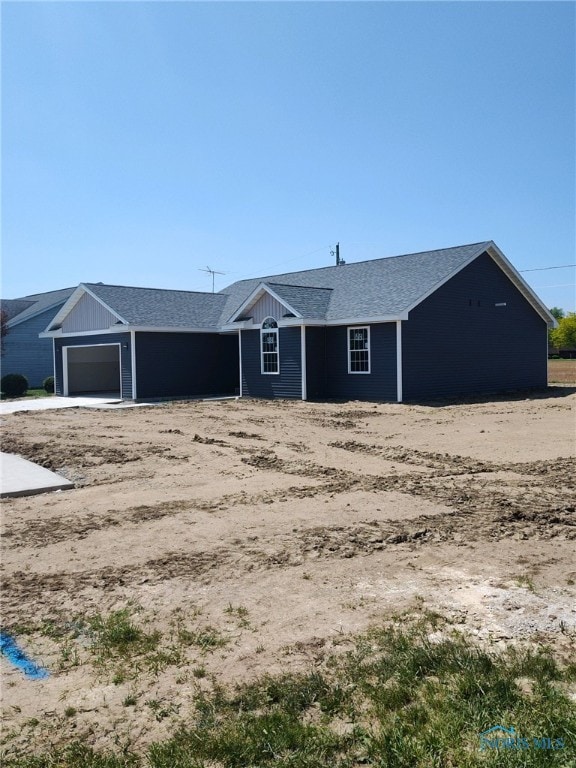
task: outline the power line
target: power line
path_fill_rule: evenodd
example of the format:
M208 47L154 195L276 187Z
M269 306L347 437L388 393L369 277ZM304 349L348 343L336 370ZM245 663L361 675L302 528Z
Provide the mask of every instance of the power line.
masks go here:
M518 270L521 272L525 272L540 271L556 269L563 269L567 268L576 267L576 262L575 264L571 264L558 266L552 266L540 268L535 268L522 270Z
M328 244L327 246L323 246L315 250L292 258L284 261L268 265L269 269L291 263L315 254L330 248ZM240 279L247 279L255 275L258 276L262 275L262 271L254 273L237 273L235 274L245 275Z

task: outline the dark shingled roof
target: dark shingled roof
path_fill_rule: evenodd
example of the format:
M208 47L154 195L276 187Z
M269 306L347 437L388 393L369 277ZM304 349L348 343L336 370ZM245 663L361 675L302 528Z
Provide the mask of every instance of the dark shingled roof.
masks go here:
M132 287L84 283L86 287L125 320L130 325L153 327L181 327L209 329L218 327L221 315L227 298L219 294L161 289Z
M328 288L306 287L273 283L266 283L276 294L298 312L300 313L303 318L319 318L324 317L327 311L331 296L332 289Z
M10 300L2 300L2 307L8 314L10 324L17 324L26 320L59 304L63 304L70 296L74 292L75 288L66 288L53 291L30 295Z
M239 281L222 290L228 297L221 319L223 324L229 320L261 282L269 284L280 295L283 290L283 295L295 308L300 299L306 312L305 317L312 317L308 313L316 309L321 312L317 317L331 321L382 316L396 316L409 308L471 259L479 255L490 245L489 241L451 248L392 257ZM327 293L322 295L322 301L315 302L312 292L297 295L296 287L329 289L329 302ZM289 291L295 303L288 299ZM282 285L279 291L272 286Z
M258 286L265 284L280 298L305 318L332 321L376 318L385 316L398 317L458 270L489 247L490 241L458 247L270 276L238 281L216 294L210 293L87 283L81 284L124 319L129 325L153 328L192 328L216 331L227 324Z

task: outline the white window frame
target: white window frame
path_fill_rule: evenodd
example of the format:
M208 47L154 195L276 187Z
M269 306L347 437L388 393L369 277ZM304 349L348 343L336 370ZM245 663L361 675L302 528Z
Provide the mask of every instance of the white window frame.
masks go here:
M260 332L260 348L261 370L261 375L279 375L280 371L279 339L279 330L278 323L274 317L268 315L262 322ZM276 337L276 351L272 353L268 352L265 354L276 354L276 371L264 371L264 361L263 338L264 333L275 333ZM264 328L264 324L271 319L276 324L276 328Z
M371 352L370 329L370 325L365 325L363 326L347 326L346 333L347 331L347 345L348 367L348 374L357 375L365 375L371 373ZM350 341L351 339L351 331L366 330L367 332L366 348L368 353L368 370L362 371L356 371L352 370L352 364L351 355L352 351L358 351L351 349Z

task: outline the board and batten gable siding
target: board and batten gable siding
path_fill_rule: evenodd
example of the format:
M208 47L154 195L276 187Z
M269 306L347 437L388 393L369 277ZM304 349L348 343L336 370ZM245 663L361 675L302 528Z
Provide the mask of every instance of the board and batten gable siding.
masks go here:
M238 334L186 333L154 333L136 332L137 399L171 397L183 397L233 395L239 390Z
M131 347L131 338L129 333L119 333L117 334L107 334L61 338L55 339L54 346L56 379L55 384L55 394L63 396L63 357L62 348L68 346L89 346L103 344L120 344L121 384L121 399L133 399L132 386Z
M279 327L279 366L280 370L278 374L261 374L260 330L241 330L242 366L242 392L244 396L271 398L275 397L284 398L302 398L301 339L301 327Z
M278 323L288 311L286 307L269 294L265 293L254 305L251 309L246 311L244 315L252 317L254 323L259 324L268 317L273 317Z
M410 312L408 320L402 323L403 399L414 400L496 392L509 390L547 386L547 327L546 323L491 258L484 253L452 278Z
M118 322L118 318L86 292L80 299L62 323L62 333L77 333L81 332L106 329Z
M29 388L41 388L45 379L54 374L53 361L52 338L39 338L39 334L44 331L50 322L63 305L63 303L11 327L3 340L4 352L1 357L1 376L11 373L18 373L27 377Z
M395 401L397 397L396 360L396 323L391 323L370 324L370 373L348 373L348 326L326 327L326 394L327 398L345 399Z

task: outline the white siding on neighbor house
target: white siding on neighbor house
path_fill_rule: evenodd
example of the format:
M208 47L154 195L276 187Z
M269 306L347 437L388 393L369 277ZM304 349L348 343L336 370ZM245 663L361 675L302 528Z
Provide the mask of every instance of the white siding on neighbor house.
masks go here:
M260 323L268 317L272 317L278 321L282 320L283 315L288 313L288 309L266 292L254 305L251 309L247 310L243 315L252 317L254 323Z
M117 322L118 318L88 294L84 294L70 313L65 319L62 324L62 333L71 333L98 330L106 329L113 325Z

